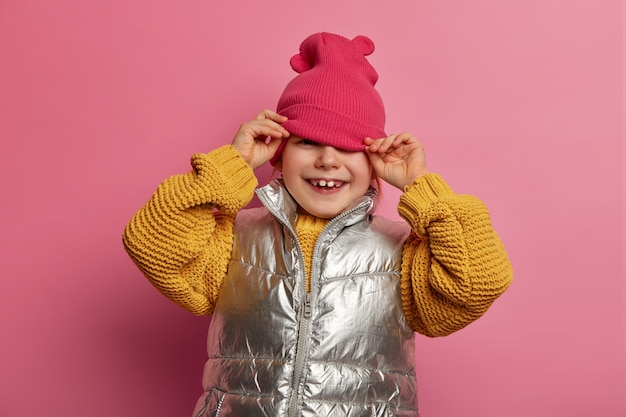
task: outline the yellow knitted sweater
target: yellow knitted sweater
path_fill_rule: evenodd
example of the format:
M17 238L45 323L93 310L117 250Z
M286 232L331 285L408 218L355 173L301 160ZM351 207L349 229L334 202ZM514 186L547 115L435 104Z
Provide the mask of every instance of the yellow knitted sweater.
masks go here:
M171 177L162 182L148 202L136 212L124 230L123 243L132 260L159 291L194 314L205 315L212 313L228 266L233 244L233 224L237 212L248 204L258 183L251 169L231 146L223 146L207 154L193 154L191 172ZM428 336L444 336L460 329L483 315L496 298L511 284L512 268L499 238L492 227L488 211L482 202L473 196L455 194L438 174L427 174L406 188L399 201L398 212L414 230L404 246L401 282L402 301L407 321L415 331ZM301 215L298 219L297 227L306 262L310 265L314 242L326 221Z

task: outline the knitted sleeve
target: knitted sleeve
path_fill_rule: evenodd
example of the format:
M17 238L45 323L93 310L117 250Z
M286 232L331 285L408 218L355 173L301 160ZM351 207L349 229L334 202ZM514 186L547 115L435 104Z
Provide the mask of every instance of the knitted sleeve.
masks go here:
M473 196L455 194L438 174L428 174L415 180L413 184L407 187L400 200L397 212L411 225L413 232L404 246L401 285L403 305L408 322L415 331L431 337L448 335L464 327L484 314L491 305L510 285L512 278L512 268L501 241L492 227L489 214L484 204Z
M162 182L149 200L134 215L123 232L123 242L126 250L133 261L154 286L164 295L198 316L212 314L232 251L234 219L238 211L250 202L257 182L253 172L232 146L224 146L206 154L194 154L191 160L193 170L185 174L173 176Z

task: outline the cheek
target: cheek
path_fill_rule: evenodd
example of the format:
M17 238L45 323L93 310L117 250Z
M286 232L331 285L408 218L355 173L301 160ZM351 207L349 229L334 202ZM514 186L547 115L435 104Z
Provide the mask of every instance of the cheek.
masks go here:
M375 178L375 173L368 158L363 154L363 157L355 158L352 162L351 160L352 172L364 181L370 182L371 180Z
M298 166L294 162L294 156L290 155L285 151L281 156L280 162L276 165L279 169L283 176L283 177L292 175L294 170L294 166Z

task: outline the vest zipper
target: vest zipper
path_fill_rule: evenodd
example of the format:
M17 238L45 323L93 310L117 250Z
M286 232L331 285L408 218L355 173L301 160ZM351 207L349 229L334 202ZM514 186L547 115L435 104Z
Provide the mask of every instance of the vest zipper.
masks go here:
M312 312L311 303L311 292L305 292L304 297L304 307L302 311L299 329L294 367L292 391L289 402L288 411L288 417L296 417L298 408L299 388L300 390L301 380L305 365L306 353L308 349L310 324Z
M299 392L307 354L310 337L309 336L312 313L312 291L307 291L306 284L306 276L303 277L302 293L303 307L301 308L296 348L294 366L292 390L288 406L288 417L297 417L298 405ZM329 227L348 215L362 208L365 204L361 203L347 211L332 219L319 234L315 246L311 264L311 290L313 287L313 273L317 274L317 268L313 268L318 250L318 243L320 238ZM259 199L281 224L288 228L297 241L297 234L288 221L277 211L272 209L265 195L258 195ZM301 247L298 241L297 246L299 257L304 267L304 258Z
M298 410L298 401L301 382L308 350L308 346L310 339L309 335L312 315L312 294L314 286L313 283L319 281L317 268L315 266L315 261L318 257L320 239L331 224L336 223L342 218L359 209L360 205L331 220L318 235L315 245L310 267L310 285L311 291L307 291L307 285L303 286L304 290L303 298L303 306L301 314L294 368L293 388L289 402L288 411L288 417L296 417ZM298 247L301 260L304 265L304 259L301 248L298 242Z
M305 293L304 310L304 317L306 318L310 318L312 314L311 299L311 295L310 291Z

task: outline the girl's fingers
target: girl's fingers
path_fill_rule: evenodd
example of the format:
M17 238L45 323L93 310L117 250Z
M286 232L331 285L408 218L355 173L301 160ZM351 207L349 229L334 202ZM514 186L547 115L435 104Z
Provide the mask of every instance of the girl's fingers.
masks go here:
M278 123L271 120L265 119L261 119L259 120L255 120L247 124L247 128L251 130L255 139L265 139L266 136L270 136L275 138L286 137L290 135L288 131Z
M266 109L257 114L257 115L255 118L255 120L259 120L272 119L274 111L273 113L270 109Z
M266 109L261 112L255 117L255 120L272 120L278 123L281 123L287 120L287 117L280 115L280 114L268 109Z
M390 153L403 147L407 145L411 145L418 142L416 138L411 134L406 132L388 137L381 148L381 152L384 148L384 153Z
M374 140L372 138L370 145L368 145L368 151L376 153L386 153L389 148L393 142L397 135L391 135L387 137Z

